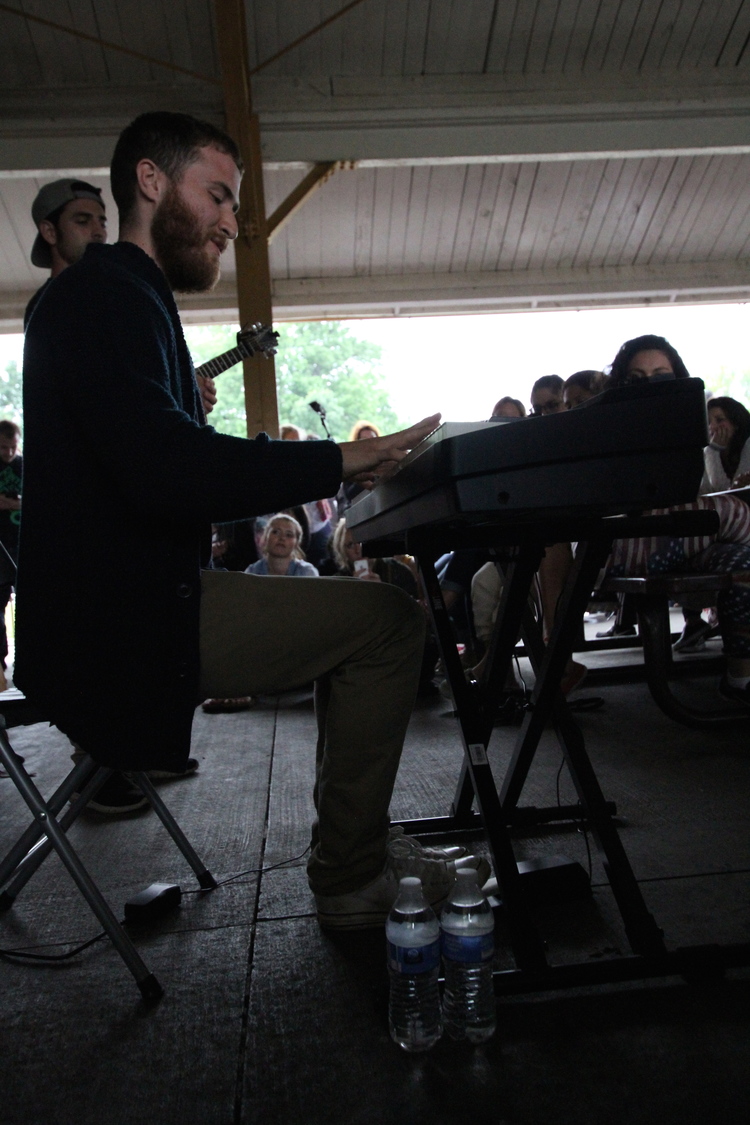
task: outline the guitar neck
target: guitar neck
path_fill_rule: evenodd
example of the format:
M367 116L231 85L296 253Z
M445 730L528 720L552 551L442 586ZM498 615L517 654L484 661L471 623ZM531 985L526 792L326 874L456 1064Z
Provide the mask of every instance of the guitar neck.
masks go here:
M202 364L195 369L196 376L215 378L238 363L244 358L254 355L252 350L243 345L239 345Z

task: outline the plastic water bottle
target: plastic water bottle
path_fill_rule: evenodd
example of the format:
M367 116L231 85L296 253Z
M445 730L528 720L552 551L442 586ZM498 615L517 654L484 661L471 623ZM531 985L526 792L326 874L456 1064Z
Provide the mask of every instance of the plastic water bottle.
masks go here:
M421 880L416 877L405 877L400 880L400 892L386 923L390 985L389 1026L391 1038L406 1051L417 1052L429 1050L442 1035L441 1004L438 984L440 963L440 929L436 916L423 895Z
M494 920L491 907L479 886L474 869L458 869L455 885L444 906L441 915L442 951L445 974L443 1013L445 1030L453 1038L479 1043L488 1039L494 1034L496 1023L496 1006L493 986Z

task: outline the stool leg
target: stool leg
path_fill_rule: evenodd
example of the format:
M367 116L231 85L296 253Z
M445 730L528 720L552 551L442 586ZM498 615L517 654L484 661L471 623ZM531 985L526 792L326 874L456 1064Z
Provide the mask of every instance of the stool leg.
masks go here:
M0 758L21 795L31 810L42 832L46 835L92 910L135 979L145 1001L152 1004L162 996L163 990L153 974L149 971L72 847L55 816L51 815L41 795L16 759L4 730L0 729Z
M18 895L53 849L53 845L49 837L35 821L24 835L23 839L28 835L37 836L36 842L20 860L15 869L11 872L13 877L0 896L0 913L10 909ZM78 795L57 823L65 833L85 808L88 802L114 771L106 767L99 767L89 759L78 766L89 766L88 780L81 787ZM51 801L46 804L48 814L55 816L56 814ZM19 845L11 849L15 853Z
M670 684L670 674L673 668L668 602L665 595L647 594L638 597L638 613L639 631L643 645L644 663L649 690L655 702L668 717L689 727L700 729L736 723L743 716L736 710L727 708L702 710L680 700L673 694Z
M218 885L214 877L206 868L194 850L173 816L164 803L150 780L145 773L138 771L129 775L151 803L153 809L198 878L199 884L203 889L214 889Z
M50 813L56 816L68 801L72 793L80 790L95 772L97 767L90 758L86 758L74 767L47 802L47 807ZM43 834L36 821L33 821L0 863L0 885L4 884L10 877L27 854L38 845ZM61 824L67 829L64 816Z

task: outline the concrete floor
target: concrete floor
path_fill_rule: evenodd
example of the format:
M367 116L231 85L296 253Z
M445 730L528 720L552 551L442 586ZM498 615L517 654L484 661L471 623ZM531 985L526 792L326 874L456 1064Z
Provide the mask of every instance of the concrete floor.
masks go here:
M106 940L53 969L0 962L2 996L0 1118L1 1125L209 1125L314 1125L319 1123L421 1125L469 1121L502 1125L625 1125L748 1121L750 971L733 969L723 983L690 987L678 978L501 999L496 1038L480 1049L442 1041L425 1057L408 1057L388 1040L383 937L377 933L331 941L318 930L301 857L309 838L315 719L309 699L291 697L239 715L196 716L193 752L202 762L198 775L162 786L162 793L201 856L219 880L243 871L235 881L209 894L186 894L175 913L136 933L137 946L166 989L159 1006L146 1011L131 977ZM648 903L671 945L750 941L750 729L747 723L708 733L681 728L660 715L641 684L586 688L606 700L602 709L579 716L588 749L607 797L616 801L623 819L622 838ZM112 822L82 817L70 835L118 915L126 899L153 881L177 881L185 892L194 888L193 876L151 812ZM456 725L442 701L428 701L415 709L392 807L393 818L446 814L460 764ZM55 857L51 857L0 924L2 948L62 949L96 934L98 926ZM539 909L538 920L552 963L599 960L629 950L601 863L592 856L592 900ZM35 725L10 732L46 794L69 768L67 742L53 729ZM587 842L579 831L536 830L517 839L517 859L562 852L588 866ZM524 804L554 804L560 755L551 733L545 738L529 779ZM0 847L5 851L28 819L8 780L0 781ZM516 730L498 727L490 751L498 777ZM575 798L565 769L559 778L563 803ZM500 926L499 964L511 963ZM684 686L692 695L712 689L698 681Z

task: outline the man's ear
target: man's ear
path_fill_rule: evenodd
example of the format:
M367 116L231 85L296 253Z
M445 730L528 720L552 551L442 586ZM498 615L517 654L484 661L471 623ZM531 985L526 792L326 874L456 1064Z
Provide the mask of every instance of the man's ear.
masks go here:
M143 158L136 166L136 181L139 192L144 199L154 204L159 203L169 185L169 179L165 174L151 159Z
M52 246L56 245L57 241L57 232L54 225L51 221L44 219L38 225L38 230L45 242Z

